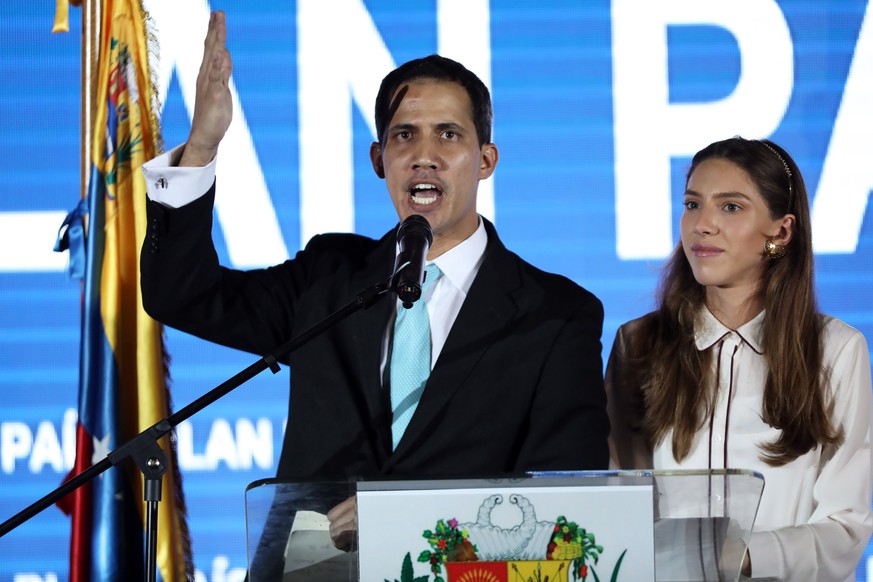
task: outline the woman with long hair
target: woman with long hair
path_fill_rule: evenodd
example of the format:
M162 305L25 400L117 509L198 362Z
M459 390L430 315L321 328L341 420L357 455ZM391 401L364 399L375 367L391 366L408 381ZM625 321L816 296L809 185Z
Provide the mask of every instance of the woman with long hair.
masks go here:
M873 397L869 352L863 335L843 322L820 313L816 306L809 204L802 175L789 154L773 142L736 137L711 144L694 156L686 179L680 241L666 265L658 291L656 311L623 325L617 332L606 375L612 431L610 446L613 466L624 469L752 469L764 474L765 486L743 571L756 577L772 576L788 580L854 580L854 571L873 530L871 436Z

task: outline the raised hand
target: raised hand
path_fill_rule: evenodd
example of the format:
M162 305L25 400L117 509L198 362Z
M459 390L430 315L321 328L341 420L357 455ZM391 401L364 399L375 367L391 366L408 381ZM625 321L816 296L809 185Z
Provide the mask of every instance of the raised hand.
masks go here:
M224 136L231 122L233 105L230 91L228 86L232 67L231 57L226 47L226 24L224 11L211 12L207 35L204 44L204 53L197 79L194 113L189 137L179 162L179 166L205 166L215 157L220 141Z

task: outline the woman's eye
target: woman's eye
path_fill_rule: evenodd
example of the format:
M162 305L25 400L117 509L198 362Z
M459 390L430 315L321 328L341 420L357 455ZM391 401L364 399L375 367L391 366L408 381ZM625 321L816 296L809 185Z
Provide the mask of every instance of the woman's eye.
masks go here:
M734 203L728 203L724 205L724 209L729 212L736 212L740 210L741 210L741 208L738 204Z
M687 200L685 201L684 202L684 206L686 210L693 210L697 208L698 206L697 202L693 200Z

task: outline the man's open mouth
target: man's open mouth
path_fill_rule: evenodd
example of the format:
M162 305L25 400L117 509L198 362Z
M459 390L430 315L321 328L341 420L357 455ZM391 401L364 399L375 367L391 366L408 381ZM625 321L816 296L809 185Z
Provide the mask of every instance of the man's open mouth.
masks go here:
M431 204L437 200L442 195L442 191L434 184L423 183L421 184L416 184L411 188L410 193L412 200L415 204L426 205Z

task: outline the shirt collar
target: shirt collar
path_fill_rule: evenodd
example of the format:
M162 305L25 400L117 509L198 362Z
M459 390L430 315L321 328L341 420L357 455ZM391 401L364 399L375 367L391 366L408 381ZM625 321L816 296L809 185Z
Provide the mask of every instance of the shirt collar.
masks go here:
M734 332L757 353L763 353L761 345L763 328L762 326L766 310L762 310L757 316L734 331L723 324L704 306L695 328L695 342L698 350L702 351L708 349L730 333Z
M487 244L488 237L485 229L483 220L479 217L477 230L469 237L451 249L441 255L433 261L440 269L444 278L466 295L470 288L481 263Z

